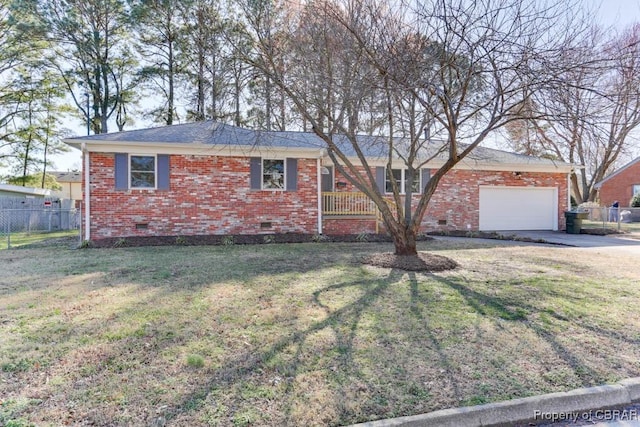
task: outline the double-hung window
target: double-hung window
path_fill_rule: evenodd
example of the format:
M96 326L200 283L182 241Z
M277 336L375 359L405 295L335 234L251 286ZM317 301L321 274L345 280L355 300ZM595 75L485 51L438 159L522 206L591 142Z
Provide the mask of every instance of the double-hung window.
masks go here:
M143 188L156 188L156 156L139 155L130 155L130 189Z
M152 155L140 154L115 153L115 188L118 190L129 190L134 189L145 190L169 190L170 186L170 156L163 154Z
M409 177L406 169L391 169L391 174L385 172L385 190L388 194L393 192L393 181L391 181L391 176L398 187L401 194L405 194L410 187L413 194L420 193L421 188L420 170L414 171L414 175L411 183L409 183Z
M634 184L632 188L632 195L635 196L636 194L640 194L640 184Z
M285 190L285 164L284 160L262 159L262 189L272 189Z
M298 177L297 179L298 162L296 158L274 159L267 159L259 157L252 157L250 160L250 188L254 190L274 190L297 191Z

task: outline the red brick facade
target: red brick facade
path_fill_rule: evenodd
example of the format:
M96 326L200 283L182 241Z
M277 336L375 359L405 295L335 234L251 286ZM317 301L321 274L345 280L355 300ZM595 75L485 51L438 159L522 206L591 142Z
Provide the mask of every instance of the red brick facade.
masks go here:
M541 187L553 187L558 189L558 221L559 229L564 229L564 211L568 210L568 197L567 174L559 173L520 172L519 176L510 171L479 171L456 169L449 172L441 181L431 199L422 223L421 231L442 230L479 230L479 186ZM334 224L329 224L329 229L344 230L350 230L354 233L366 232L375 226L375 221L361 222L344 219L350 223L338 226ZM357 191L348 182L345 191ZM414 195L413 206L417 205L420 195ZM336 181L348 181L336 173Z
M317 161L313 159L298 159L298 191L250 190L250 157L239 157L170 155L169 190L115 190L114 153L90 153L91 198L90 203L91 239L98 239L107 237L181 235L286 233L291 232L312 234L317 232Z
M640 185L640 159L637 159L636 161L603 181L598 193L601 206L611 206L614 201L618 201L620 207L627 207L633 195L633 185Z
M206 155L171 155L169 162L169 190L115 190L115 155L111 153L92 153L90 155L90 225L91 239L134 236L167 236L296 233L315 234L318 229L318 204L317 159L297 159L297 191L252 190L250 183L250 158ZM568 209L567 178L565 173L522 172L518 176L508 171L476 171L459 169L450 171L441 182L430 203L422 224L422 232L433 230L477 230L479 226L479 186L508 186L553 187L558 189L558 222L560 229L564 228L564 211ZM323 222L324 234L375 233L376 224L374 219L326 217ZM355 191L350 184L343 191ZM335 181L346 181L337 174ZM418 201L419 195L415 195L414 204Z

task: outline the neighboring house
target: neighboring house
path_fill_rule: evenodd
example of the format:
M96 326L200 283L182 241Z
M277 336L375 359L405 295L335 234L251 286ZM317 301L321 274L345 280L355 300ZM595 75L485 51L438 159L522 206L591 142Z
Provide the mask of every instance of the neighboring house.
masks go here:
M46 172L54 177L62 189L53 191L53 194L61 199L72 200L82 200L82 174L78 171L69 171L65 172L59 171Z
M372 203L335 170L319 138L310 133L254 131L208 121L197 123L65 139L67 144L83 150L84 238L93 240L112 237L288 233L335 234L374 232L382 229ZM564 212L569 206L568 177L573 165L480 147L445 176L434 194L422 223L422 231L441 230L475 230L558 229L564 227ZM375 137L362 137L362 147L382 192L390 185L385 173L386 157L383 144ZM426 165L413 185L423 187L430 177L432 169L440 167L444 161L436 157ZM391 168L404 190L404 171L399 162ZM351 149L352 161L357 162L355 154Z
M4 196L13 198L17 197L32 198L41 198L48 197L51 193L50 189L45 189L29 187L7 184L0 184L0 197Z
M630 201L635 194L640 193L640 156L612 173L601 181L593 185L598 191L598 195L601 205L606 206L610 206L617 200L620 207L628 207Z

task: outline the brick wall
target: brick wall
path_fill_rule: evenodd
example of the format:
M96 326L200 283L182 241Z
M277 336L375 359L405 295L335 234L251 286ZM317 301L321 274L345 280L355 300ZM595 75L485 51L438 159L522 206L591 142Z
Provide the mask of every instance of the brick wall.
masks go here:
M423 222L425 226L443 229L466 229L477 230L479 226L479 186L542 187L558 187L558 222L560 230L564 228L564 213L568 208L567 177L566 173L545 173L523 172L518 176L509 171L487 171L453 170L443 178L431 201ZM438 221L446 220L446 225L438 225ZM511 207L515 211L518 207Z
M421 231L442 230L479 230L479 186L509 186L540 187L558 187L558 221L559 229L564 229L564 211L568 210L567 175L563 173L545 173L523 172L517 177L512 171L478 171L453 169L441 181L430 202L422 222ZM420 195L414 195L412 203L414 207L418 202ZM346 181L340 174L336 172L336 181ZM357 191L349 183L345 191Z
M177 155L170 155L170 187L169 191L153 190L115 190L114 165L114 154L102 153L90 153L91 193L91 239L114 237L160 235L196 235L219 234L315 233L317 229L317 163L315 159L298 159L298 191L250 190L250 157L232 157ZM147 224L145 229L136 228L136 224Z
M621 207L627 207L633 195L633 185L640 185L640 160L610 178L602 184L599 193L600 204L604 206L611 206L614 201L619 201Z
M169 191L153 190L115 190L114 167L114 154L90 153L91 195L91 239L113 237L179 235L299 233L317 233L317 164L315 159L298 159L298 191L263 191L250 189L250 157L232 157L177 155L170 156L170 187ZM567 208L567 179L564 173L538 173L522 172L520 176L504 171L451 170L441 182L433 196L422 222L421 231L442 230L477 230L479 225L479 185L558 187L558 221L560 230L564 228L564 212ZM367 219L325 219L322 227L325 234L375 232L375 221ZM335 181L347 181L336 172ZM357 191L349 183L345 191ZM420 196L415 194L413 203L416 204ZM141 224L147 224L145 229L136 228Z
M338 235L353 234L368 233L372 234L376 232L376 218L351 218L327 217L323 219L323 234L330 235ZM380 227L382 230L383 226Z

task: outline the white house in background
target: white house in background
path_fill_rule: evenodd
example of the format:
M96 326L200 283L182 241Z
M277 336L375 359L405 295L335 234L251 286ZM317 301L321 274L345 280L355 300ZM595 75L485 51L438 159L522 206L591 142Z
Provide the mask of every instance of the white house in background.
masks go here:
M42 198L47 197L51 195L51 190L38 188L20 186L16 185L6 184L0 184L0 197L12 197L17 198L21 197L28 198Z
M54 176L57 182L62 188L59 190L52 191L52 195L53 195L62 199L77 200L82 200L82 173L79 171L53 171L47 173Z

